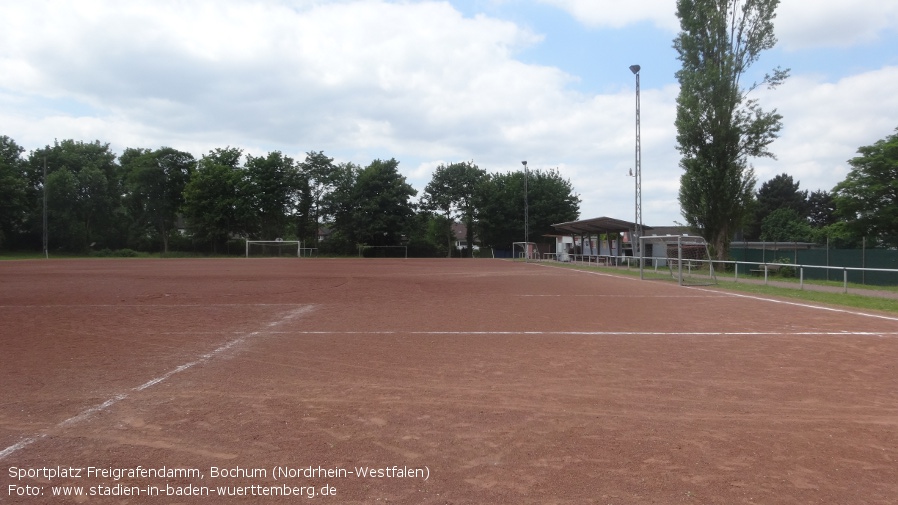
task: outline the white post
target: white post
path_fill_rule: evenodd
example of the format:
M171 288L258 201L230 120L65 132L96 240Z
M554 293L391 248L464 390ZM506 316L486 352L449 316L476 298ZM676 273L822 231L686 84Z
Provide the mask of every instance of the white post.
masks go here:
M677 237L678 261L678 283L681 287L683 285L682 278L683 280L682 271L682 254L681 237L679 236Z

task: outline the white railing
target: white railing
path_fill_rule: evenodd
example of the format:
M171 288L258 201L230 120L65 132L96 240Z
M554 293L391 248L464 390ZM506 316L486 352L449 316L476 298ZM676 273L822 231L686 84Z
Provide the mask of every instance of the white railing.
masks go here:
M815 269L841 272L842 291L847 294L849 283L849 272L873 273L874 272L894 274L898 277L898 269L869 268L796 264L785 263L734 261L683 259L684 266L695 264L711 263L713 269L719 277L723 273L728 279L731 273L733 282L739 282L740 277L739 270L742 265L743 276L746 269L763 277L765 285L769 283L771 274L785 268L794 269L797 274L799 289L804 289L805 281L805 271ZM567 254L569 262L586 265L605 266L613 266L638 269L640 258L631 256L597 255ZM645 267L656 271L660 267L666 267L667 258L644 257ZM555 260L555 255L545 254L543 260ZM732 270L727 270L719 267L732 264ZM865 283L866 286L877 286Z

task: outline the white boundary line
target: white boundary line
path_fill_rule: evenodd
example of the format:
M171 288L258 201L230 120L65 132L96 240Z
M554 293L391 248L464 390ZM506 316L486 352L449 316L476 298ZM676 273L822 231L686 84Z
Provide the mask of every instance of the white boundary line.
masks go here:
M302 331L276 332L277 333L304 335L487 335L503 336L508 335L564 336L898 336L898 331L809 331L791 332L769 331L721 332L662 332L640 331L413 331L391 330L353 331L311 331Z
M0 304L0 308L80 308L84 307L97 308L131 308L135 307L148 308L158 307L163 308L192 307L208 308L209 307L265 307L296 306L296 303L276 303L232 304L208 304L196 303L192 304L186 303L173 303L159 304L149 303L141 304L43 304L39 305L31 304Z
M260 331L254 331L229 341L210 352L202 355L197 359L181 365L130 390L132 392L141 392L166 380L172 376L211 360L220 354L237 346L247 340L263 334L273 334L282 332ZM98 413L106 410L117 403L128 398L130 393L120 393L99 404L86 409L78 414L56 424L53 429L62 429L86 421ZM30 445L35 442L48 436L45 432L24 439L0 451L0 460ZM304 315L312 311L316 307L313 305L306 305L289 312L279 319L267 324L269 328L281 325L293 319Z
M844 309L804 303L781 300L774 299L725 291L712 290L695 287L687 288L702 291L740 298L744 298L780 304L789 305L813 309L854 315L887 320L898 322L898 317L879 314L874 314Z

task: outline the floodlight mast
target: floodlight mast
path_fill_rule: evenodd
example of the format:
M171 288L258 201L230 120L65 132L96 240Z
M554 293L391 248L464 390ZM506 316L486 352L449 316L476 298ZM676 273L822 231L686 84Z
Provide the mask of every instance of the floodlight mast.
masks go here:
M525 261L529 261L529 213L528 190L528 178L529 180L527 165L527 161L522 161L524 168L525 179L524 184L524 235Z
M48 250L48 210L47 187L47 159L45 154L43 161L43 175L42 188L43 192L42 213L42 243L45 259L49 259Z
M634 257L639 256L641 263L642 253L639 238L642 234L642 211L641 207L642 199L641 181L642 177L641 168L641 144L640 121L640 77L639 73L641 69L640 65L631 65L629 68L635 76L636 86L635 134L635 206L634 229L634 235L631 239Z

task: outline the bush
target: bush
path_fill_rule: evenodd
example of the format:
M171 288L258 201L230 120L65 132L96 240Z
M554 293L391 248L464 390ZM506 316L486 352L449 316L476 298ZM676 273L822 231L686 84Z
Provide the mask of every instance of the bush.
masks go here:
M138 257L139 255L136 251L126 248L124 249L112 250L108 248L105 248L100 250L91 252L90 256L95 257Z
M783 265L777 270L776 275L780 277L788 278L792 278L796 277L796 268L793 266L785 266L788 265L792 265L791 261L786 258L779 258L773 261L778 264Z

